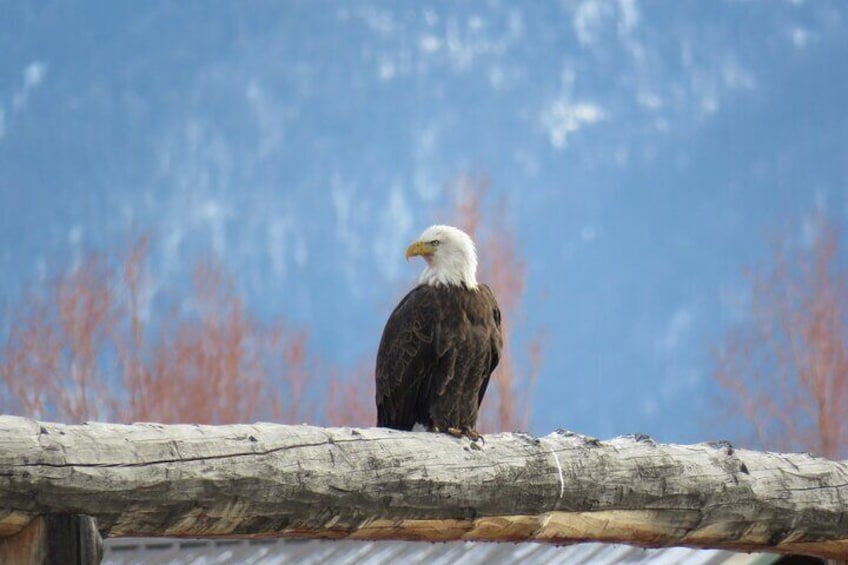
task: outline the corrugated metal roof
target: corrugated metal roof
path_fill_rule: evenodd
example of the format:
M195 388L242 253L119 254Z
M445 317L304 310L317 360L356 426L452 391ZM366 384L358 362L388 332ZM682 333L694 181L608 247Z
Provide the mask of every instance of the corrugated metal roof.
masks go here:
M195 565L252 564L272 565L285 563L354 565L363 564L426 563L436 565L492 565L501 563L590 564L594 565L633 564L668 565L767 565L778 560L780 556L768 554L748 554L723 551L682 548L644 549L623 545L588 543L560 547L539 543L502 543L456 542L439 543L394 541L310 540L273 539L267 540L204 540L161 538L117 538L105 540L103 563L111 565L142 565L151 564L176 565L191 564Z

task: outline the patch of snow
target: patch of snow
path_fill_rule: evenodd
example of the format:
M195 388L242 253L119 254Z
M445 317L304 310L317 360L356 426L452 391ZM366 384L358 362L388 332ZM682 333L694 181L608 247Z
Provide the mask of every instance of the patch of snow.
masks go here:
M430 34L426 34L420 38L419 43L419 47L421 51L425 53L430 54L434 53L440 50L442 46L442 42L439 38L434 35Z
M396 73L396 68L394 63L390 58L385 57L381 59L378 69L378 76L380 80L384 81L389 81L395 77Z
M694 389L702 379L702 375L698 369L690 367L688 368L678 367L671 370L668 375L662 382L659 388L660 398L664 403L668 403L672 402L683 393L688 393Z
M723 64L721 68L721 77L724 86L731 90L753 90L756 85L755 80L752 73L746 69L742 67L740 63L734 58L728 58Z
M542 118L543 124L548 134L551 144L559 150L566 146L568 137L585 126L594 124L606 119L607 115L604 109L598 105L590 102L583 102L573 103L562 99L554 102L544 113Z
M751 293L749 287L738 282L720 285L718 299L720 308L721 316L724 322L730 324L739 324L748 320L749 316L749 307L751 299Z
M497 65L493 65L489 70L488 76L490 85L496 90L500 90L504 85L505 79L505 75L503 69Z
M680 306L672 315L669 319L663 332L655 342L656 349L660 352L668 354L676 351L678 347L692 326L693 316L692 310L686 306Z
M580 237L582 241L586 242L590 242L596 239L598 233L598 229L594 226L588 225L581 228L580 233Z
M181 265L180 252L180 248L185 234L181 223L177 222L172 222L164 239L163 252L163 275L167 277L169 275L176 272Z
M432 123L420 129L415 135L414 142L414 161L413 186L418 196L425 201L431 201L441 193L441 180L436 177L439 173L438 166L437 148L440 141L440 129L437 124Z
M285 260L288 225L288 222L283 218L276 218L270 220L267 225L266 243L267 247L271 270L276 278L281 279L285 277L286 273L286 264Z
M390 12L380 10L376 7L372 5L361 5L360 9L355 14L366 24L368 28L377 33L385 36L390 35L398 30L399 26L394 17Z
M282 149L284 140L284 123L289 116L286 110L282 107L273 94L268 92L256 79L249 81L245 91L245 96L254 119L254 123L258 131L258 157L265 159L278 152Z
M46 75L46 65L40 61L35 61L27 66L24 72L24 85L28 88L34 88L40 85L43 81Z
M649 110L657 110L662 107L663 103L661 98L653 92L649 91L640 91L637 96L637 102L640 106Z
M572 19L572 27L579 43L584 46L590 46L596 43L603 17L604 4L598 0L585 0L577 6Z
M806 47L809 41L810 37L808 32L804 28L800 27L796 27L791 30L790 37L793 44L797 49L802 49Z
M68 236L68 243L73 247L78 247L82 241L83 231L82 227L78 225L74 225L69 229Z
M306 238L302 232L296 231L295 241L294 256L295 263L300 267L302 267L308 262L308 250Z
M424 18L427 25L432 26L436 25L439 21L439 17L434 10L430 9L426 9L424 12Z
M519 148L514 151L513 158L516 163L520 166L526 176L530 178L534 178L538 176L540 169L539 159L533 153L521 148Z
M361 263L362 247L362 239L357 230L356 221L361 218L370 216L364 210L364 205L357 193L357 187L355 183L345 181L339 173L334 173L330 180L330 193L335 217L336 237L345 250L342 260L342 265L348 287L354 296L358 296L361 292L360 279L357 267Z
M463 23L455 19L447 20L444 43L445 49L451 63L455 69L462 71L468 70L481 56L502 56L514 44L518 42L523 34L523 27L520 16L514 12L510 12L506 31L499 35L492 35L490 29L480 17L473 16Z
M46 76L47 71L47 67L45 63L41 61L34 61L25 67L23 74L23 85L13 94L12 101L12 108L17 111L22 110L26 107L31 92L42 84Z
M406 246L408 235L412 226L412 213L407 202L403 189L398 183L391 188L387 203L381 214L378 232L373 241L372 253L379 272L385 279L392 280L396 279L400 272L400 268L404 265L403 252Z
M701 108L707 115L711 115L717 113L720 108L720 104L718 99L716 96L708 94L702 97L701 102Z
M618 6L620 15L618 24L620 34L624 35L629 33L638 27L640 17L638 9L636 4L636 0L618 0Z

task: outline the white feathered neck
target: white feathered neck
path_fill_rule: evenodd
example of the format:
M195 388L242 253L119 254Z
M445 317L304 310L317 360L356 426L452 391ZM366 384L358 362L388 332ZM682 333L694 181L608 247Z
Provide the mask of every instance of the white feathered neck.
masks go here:
M427 228L419 237L419 241L427 244L436 242L433 253L426 257L427 264L419 279L420 284L437 285L463 285L470 289L476 289L478 284L476 278L476 273L478 261L474 242L466 233L455 227L444 225L435 225Z

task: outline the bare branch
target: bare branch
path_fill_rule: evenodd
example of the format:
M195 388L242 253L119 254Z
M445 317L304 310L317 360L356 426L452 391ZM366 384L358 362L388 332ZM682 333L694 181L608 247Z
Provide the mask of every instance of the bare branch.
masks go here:
M752 289L747 320L727 332L714 375L719 384L729 393L723 399L740 416L750 424L761 446L779 449L804 449L833 458L848 455L848 421L843 417L848 409L848 295L844 271L839 262L839 233L822 213L818 212L809 219L808 227L812 237L802 243L785 236L772 243L772 259L763 269L746 275Z

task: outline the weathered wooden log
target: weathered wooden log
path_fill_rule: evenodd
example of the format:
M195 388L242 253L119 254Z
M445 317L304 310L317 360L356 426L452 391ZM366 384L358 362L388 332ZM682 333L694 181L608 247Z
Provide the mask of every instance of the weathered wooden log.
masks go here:
M490 435L482 445L444 435L375 429L325 428L268 424L213 426L141 424L127 425L104 424L64 425L0 416L0 535L14 535L36 515L58 513L86 514L95 517L104 536L285 536L372 539L538 541L564 544L591 540L654 547L673 545L842 557L848 555L848 464L805 455L766 453L731 448L728 444L660 445L641 435L602 441L562 431L540 438L522 434Z

